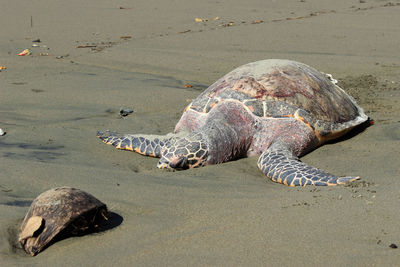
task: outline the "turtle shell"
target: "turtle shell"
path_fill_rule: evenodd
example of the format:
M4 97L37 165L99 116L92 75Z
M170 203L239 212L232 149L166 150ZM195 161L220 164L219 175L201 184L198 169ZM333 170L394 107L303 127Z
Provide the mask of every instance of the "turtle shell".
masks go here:
M354 99L337 86L324 74L307 65L298 62L287 60L270 59L255 62L244 65L232 71L219 79L190 104L187 108L202 113L208 113L214 106L227 100L238 100L251 111L255 116L267 118L294 117L306 123L321 136L325 136L335 132L340 132L353 127L368 119Z
M34 256L45 248L57 235L63 231L67 231L69 235L80 235L97 227L98 223L107 217L107 209L106 205L90 194L78 189L67 187L60 187L51 189L39 195L32 203L28 212L25 217L20 229L19 241L26 252Z

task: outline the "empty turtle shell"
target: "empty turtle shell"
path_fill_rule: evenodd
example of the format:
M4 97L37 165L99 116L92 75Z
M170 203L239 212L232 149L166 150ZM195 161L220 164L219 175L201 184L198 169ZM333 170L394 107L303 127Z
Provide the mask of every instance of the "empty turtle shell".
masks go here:
M61 231L65 232L69 235L80 235L95 230L101 222L108 219L108 213L106 205L90 194L78 189L67 187L60 187L51 189L39 195L32 203L29 210L24 219L20 230L19 241L26 252L34 256L45 248Z

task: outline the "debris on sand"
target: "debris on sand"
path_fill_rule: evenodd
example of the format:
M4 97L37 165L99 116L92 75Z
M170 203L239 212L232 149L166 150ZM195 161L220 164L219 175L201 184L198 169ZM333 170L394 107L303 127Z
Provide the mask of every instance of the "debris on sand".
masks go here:
M123 9L128 10L133 8L121 7L123 6L118 6L118 9Z
M195 22L207 22L208 20L209 19L201 18L195 18L195 20L194 18Z
M125 117L134 112L133 111L132 109L124 108L120 108L119 114L121 115L119 116Z
M75 48L95 48L98 46L96 45L80 45Z
M17 55L19 56L26 56L31 55L31 50L27 49L24 50Z
M253 19L252 24L260 24L264 22L263 20L254 20Z

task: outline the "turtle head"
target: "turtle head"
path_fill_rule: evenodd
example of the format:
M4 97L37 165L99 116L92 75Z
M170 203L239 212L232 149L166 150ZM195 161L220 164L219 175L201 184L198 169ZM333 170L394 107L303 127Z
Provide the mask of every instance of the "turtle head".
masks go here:
M205 165L208 157L208 149L206 144L202 138L202 136L199 132L195 134L191 134L185 137L173 139L164 147L159 161L157 167L161 169L172 169L181 170L203 166Z

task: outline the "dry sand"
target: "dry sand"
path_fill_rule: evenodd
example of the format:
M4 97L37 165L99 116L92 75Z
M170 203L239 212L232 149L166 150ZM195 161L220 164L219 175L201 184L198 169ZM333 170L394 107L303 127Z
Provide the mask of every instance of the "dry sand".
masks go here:
M112 265L129 266L245 265L258 266L387 266L400 264L400 250L388 247L393 243L400 246L400 179L399 175L400 137L400 2L383 0L351 1L342 0L238 1L107 1L103 0L75 1L10 1L0 0L0 65L8 68L0 72L0 125L7 133L0 141L0 266L85 266ZM268 181L256 167L257 158L250 158L224 164L179 172L165 172L155 168L157 160L105 146L95 136L97 130L109 129L132 133L166 133L172 130L186 104L218 78L239 65L266 58L285 58L300 61L333 75L375 121L375 125L352 137L320 148L302 158L304 162L338 175L360 175L362 180L350 186L322 188L290 188ZM65 239L52 245L35 257L28 257L15 243L18 228L33 199L48 188L65 185L80 188L96 196L124 220L119 226L101 233ZM119 107L133 108L135 113L123 119L118 118ZM32 48L32 40L38 38L48 47ZM27 47L34 53L23 58L16 55ZM195 17L209 20L205 22L195 22ZM76 48L82 45L96 46L91 48ZM184 88L188 82L193 88Z

